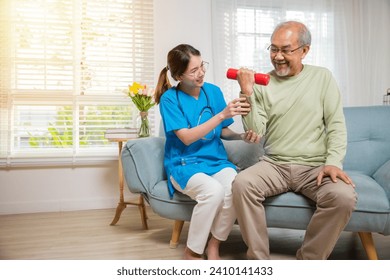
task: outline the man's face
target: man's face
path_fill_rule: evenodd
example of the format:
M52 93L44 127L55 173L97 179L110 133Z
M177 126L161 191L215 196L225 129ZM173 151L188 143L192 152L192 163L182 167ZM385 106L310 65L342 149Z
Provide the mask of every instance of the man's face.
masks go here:
M284 27L278 30L273 34L271 42L271 46L269 48L271 61L275 69L276 74L282 77L286 77L298 75L302 70L303 66L302 61L306 55L310 48L308 45L299 45L298 36L298 28L292 26Z

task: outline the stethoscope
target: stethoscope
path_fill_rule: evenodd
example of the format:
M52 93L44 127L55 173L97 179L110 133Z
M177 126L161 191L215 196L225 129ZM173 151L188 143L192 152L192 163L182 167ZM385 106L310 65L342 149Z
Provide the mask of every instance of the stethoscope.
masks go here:
M201 87L201 92L202 90L206 98L207 104L207 105L203 107L199 115L197 125L195 126L198 126L199 125L203 115L206 112L210 112L212 118L215 115L213 110L210 105L209 99L207 94L203 87ZM182 113L186 118L188 124L188 128L191 128L191 124L188 118L188 117L184 112L181 102L180 102L178 86L175 87L175 88L178 105L179 108ZM211 132L201 139L205 140L211 140L214 138L215 133L215 129ZM210 133L213 133L212 138L210 139L207 136L209 136Z

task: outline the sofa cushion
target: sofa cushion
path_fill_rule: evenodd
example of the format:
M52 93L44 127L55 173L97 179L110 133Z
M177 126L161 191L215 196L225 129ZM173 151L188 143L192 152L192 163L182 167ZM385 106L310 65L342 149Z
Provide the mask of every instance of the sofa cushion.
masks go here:
M196 202L186 195L179 192L175 192L172 199L170 198L167 184L167 180L163 180L158 183L151 188L148 197L148 201L154 211L161 216L170 219L177 220L190 221L192 215L193 207L195 206Z
M346 171L356 185L356 191L358 195L358 199L355 211L367 212L376 213L390 213L390 208L389 201L387 198L386 192L384 190L373 178L364 174L354 171Z
M282 194L270 197L269 197L264 201L264 205L266 206L268 205L272 205L276 207L283 207L302 208L315 209L315 203L311 200L307 198L300 194L297 194L293 192L288 192Z
M170 197L167 184L167 180L164 180L159 182L151 188L149 190L151 196L159 200L166 201L166 202L175 204L176 203L184 203L188 202L192 204L196 204L194 203L196 202L186 195L181 193L177 191L174 194L172 200Z
M371 106L367 107L348 107L344 108L348 137L347 151L344 163L344 170L353 170L361 172L367 175L372 176L377 169L390 159L390 126L387 121L390 120L390 113L389 106Z
M390 199L390 160L389 160L382 166L377 170L373 176L373 177L384 189L387 195L388 199Z
M228 141L222 140L228 155L228 159L237 166L239 172L240 171L258 162L260 157L264 154L262 147L262 143L258 144L250 144L245 142L241 140Z

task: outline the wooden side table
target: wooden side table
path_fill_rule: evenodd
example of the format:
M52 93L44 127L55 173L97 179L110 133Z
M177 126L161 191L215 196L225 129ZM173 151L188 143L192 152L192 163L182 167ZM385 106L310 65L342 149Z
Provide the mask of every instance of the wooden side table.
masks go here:
M138 206L141 217L142 224L144 229L148 229L146 211L143 196L141 195L139 196L138 201L130 202L132 201L124 201L124 193L123 195L124 187L124 180L122 166L121 153L124 142L131 139L137 139L136 135L132 138L107 138L109 141L118 143L119 152L118 161L118 165L119 187L119 201L116 210L115 216L110 225L114 225L118 222L123 211L128 205L134 205Z

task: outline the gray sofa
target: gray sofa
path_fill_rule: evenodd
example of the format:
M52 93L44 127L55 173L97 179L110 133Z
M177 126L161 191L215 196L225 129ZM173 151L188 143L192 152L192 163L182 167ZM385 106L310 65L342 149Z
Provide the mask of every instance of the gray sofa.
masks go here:
M344 231L357 232L360 238L369 259L378 259L372 236L372 232L390 235L390 106L367 106L365 107L348 107L344 109L346 119L348 135L348 144L347 153L344 163L344 169L354 181L358 195L357 207ZM173 248L177 246L184 221L189 221L195 202L185 195L177 193L170 199L167 187L167 180L163 165L163 159L165 138L161 137L152 137L128 141L122 151L122 161L125 180L130 191L144 196L154 212L161 216L175 221L170 244ZM268 198L265 202L267 221L268 227L295 229L305 230L315 208L315 204L301 195L291 192ZM261 145L251 145L241 141L226 141L224 143L230 159L240 169L244 169L258 160L262 153Z

